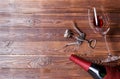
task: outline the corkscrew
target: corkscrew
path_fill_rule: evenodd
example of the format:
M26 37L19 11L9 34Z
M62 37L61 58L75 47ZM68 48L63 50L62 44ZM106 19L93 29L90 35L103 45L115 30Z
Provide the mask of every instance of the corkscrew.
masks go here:
M94 39L88 39L90 40L86 39L86 34L81 31L77 26L77 23L75 22L73 22L73 26L76 31L78 34L78 36L74 36L73 32L69 29L66 30L64 34L64 37L67 38L73 37L76 41L72 43L69 43L64 46L68 47L66 46L76 45L80 45L84 42L87 42L89 47L93 49L95 48L96 44L96 40Z

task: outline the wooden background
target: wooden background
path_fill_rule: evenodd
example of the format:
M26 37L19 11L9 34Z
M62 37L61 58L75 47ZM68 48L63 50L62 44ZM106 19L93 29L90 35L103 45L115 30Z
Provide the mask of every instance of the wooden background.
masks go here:
M69 28L73 29L72 25L72 21L75 20L82 31L84 31L87 35L88 39L92 38L97 39L98 43L97 42L97 46L94 51L90 49L88 50L93 52L92 55L98 56L103 55L101 56L105 56L107 53L105 46L104 41L100 35L94 34L92 30L89 28L87 14L87 9L94 6L98 8L99 10L100 6L103 6L110 19L110 23L111 31L108 33L109 41L110 48L113 54L118 55L120 55L120 22L120 0L0 0L0 79L92 79L90 75L78 66L73 63L69 59L70 54L76 51L74 47L70 47L63 49L59 51L55 51L53 50L58 49L70 42L73 42L74 40L65 39L63 36L65 29ZM84 44L79 51L82 51L78 53L82 53L87 52L89 51L84 51L88 48Z

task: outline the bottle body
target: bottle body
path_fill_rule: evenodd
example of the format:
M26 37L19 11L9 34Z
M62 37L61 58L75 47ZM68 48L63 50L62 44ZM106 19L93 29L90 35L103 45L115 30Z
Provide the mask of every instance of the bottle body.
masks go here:
M87 72L91 74L94 79L103 79L107 73L106 72L106 68L103 66L102 66L95 64L91 64L91 66L90 66L88 71Z

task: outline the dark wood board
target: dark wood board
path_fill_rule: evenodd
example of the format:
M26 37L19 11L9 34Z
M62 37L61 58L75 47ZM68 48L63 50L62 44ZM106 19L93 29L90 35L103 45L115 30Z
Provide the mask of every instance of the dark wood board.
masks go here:
M92 7L94 6L98 9L98 13L99 11L101 6L104 7L105 11L104 12L108 15L111 29L107 36L109 38L108 40L111 52L116 55L120 55L120 23L119 25L120 19L120 0L66 0L0 0L0 69L0 79L92 79L92 77L80 67L76 65L72 62L69 60L69 56L73 53L76 53L76 51L75 47L70 47L56 51L55 50L60 48L64 46L66 44L75 41L71 39L65 39L63 36L64 32L66 29L70 29L74 30L72 24L74 20L77 22L78 26L82 31L86 33L87 37L85 38L90 39L97 39L97 44L96 49L92 50L87 47L87 43L85 43L79 48L77 53L81 54L84 54L84 52L89 52L86 49L91 51L92 53L93 54L88 57L94 58L95 57L102 57L107 55L107 51L105 47L104 39L98 34L96 34L90 29L88 21L88 17L87 10ZM94 57L92 55L95 54L94 55Z

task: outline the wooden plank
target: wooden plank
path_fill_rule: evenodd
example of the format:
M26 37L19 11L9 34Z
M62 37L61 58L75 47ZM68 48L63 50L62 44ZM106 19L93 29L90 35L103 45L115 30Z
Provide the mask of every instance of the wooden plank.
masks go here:
M3 41L5 42L0 42L1 45L0 46L1 50L0 48L0 55L60 55L64 56L65 55L69 55L74 52L75 53L84 54L84 52L91 52L93 54L100 55L102 52L102 54L106 54L107 52L107 48L106 50L105 44L104 42L100 42L98 41L95 49L91 49L89 48L87 43L85 41L79 48L78 46L74 46L64 47L66 44L71 42L73 41L65 42L61 42L57 41L55 42L51 41L50 43L50 41L40 42L17 42ZM120 43L109 42L109 44L111 52L119 55L119 51L120 51L119 49Z
M22 55L24 56L20 55L22 56L16 55L9 55L7 56L3 55L1 56L0 57L0 67L3 68L37 68L48 67L53 64L53 66L56 66L61 62L61 66L63 64L64 65L69 61L68 58L64 57L53 57L42 55L44 56L38 55ZM56 62L56 65L55 64Z
M64 69L67 68L65 69L69 68L73 68L72 62L70 61L68 57L64 56L53 56L39 55L7 55L9 56L4 55L0 55L0 67L3 68L50 68L48 67L52 68L50 67L55 68L62 68Z
M70 61L69 58L71 56L67 55L69 56L57 56L53 55L55 56L40 55L0 55L0 68L6 68L4 69L9 68L48 68L52 69L52 68L60 70L58 69L62 69L66 71L67 69L69 72L69 68L70 70L74 68L74 67L73 65L77 66L74 64L72 64L74 63ZM96 56L98 55L86 56L85 55L83 56L88 58L85 60L90 61L95 63L94 61L98 62L96 61L100 60L98 61L103 60L108 56L106 56L102 54L103 55L100 55ZM119 66L120 64L120 62L118 61L115 62L117 63L111 62L113 64L110 64L112 66ZM106 65L110 65L108 64L106 64ZM98 63L100 64L99 61ZM105 62L104 64L105 65Z
M54 0L50 0L48 3L48 1L38 0L35 1L31 0L21 0L23 1L15 0L4 0L3 3L8 2L6 3L10 3L14 5L16 6L14 7L19 7L23 6L21 7L35 8L56 8L54 7L59 8L66 8L79 7L83 7L87 6L85 7L92 6L97 6L97 7L102 4L104 6L112 8L116 7L120 7L119 6L118 2L119 4L119 0L116 0L116 3L115 1L111 1L107 0L108 1L104 0L100 1L100 0L95 1L93 0L89 1L85 0L84 1L82 0L74 0L76 1L72 0L68 1L70 0L56 0L58 1ZM62 5L63 6L60 5L61 3ZM112 3L114 4L111 4ZM108 4L110 5L107 5Z
M81 13L75 14L77 13L73 14L75 13L64 14L64 13L61 14L57 13L59 14L53 13L54 14L49 13L49 14L42 13L30 14L14 13L10 14L12 13L0 13L0 23L1 23L0 27L8 27L21 28L19 27L23 28L27 27L30 28L35 27L33 28L37 27L35 28L42 27L68 27L69 25L69 28L72 24L72 21L75 20L77 20L80 26L82 24L81 28L82 27L89 27L87 10L86 11L85 13ZM120 18L116 18L120 16L119 13L107 13L110 20L110 25L111 27L115 27L116 25L114 24L119 24L119 22Z
M53 55L54 56L50 55L52 56L48 55L0 55L0 68L52 68L50 69L54 68L59 70L60 69L66 70L73 69L74 69L74 66L72 65L75 65L76 68L76 65L71 62L69 59L70 55L66 56L62 56L56 55L57 56ZM100 58L100 55L98 56L93 56L92 55L93 59L98 58ZM91 56L87 56L88 60L92 57ZM101 55L103 58L106 56Z
M82 68L78 68L76 65L76 68L72 69L69 70L69 72L65 69L66 70L62 69L56 68L58 69L54 68L56 69L52 68L43 68L37 69L39 68L33 69L34 68L28 69L30 68L22 69L0 69L0 77L3 79L22 79L20 78L25 79L57 79L55 78L60 79L67 79L65 78L74 79L78 79L82 78L87 79L92 79L90 75L86 72L82 70L82 72L80 72L81 70L80 69ZM76 73L73 73L74 72Z
M0 29L0 33L2 33L0 36L1 39L0 40L3 41L17 41L22 42L20 41L26 42L35 41L33 42L46 41L69 41L67 40L63 37L64 33L67 28L38 28L40 29L36 28L38 29L33 28L35 29L30 28L22 29L23 28L19 29L8 29L4 28L6 29ZM96 39L101 42L105 41L100 39L103 39L101 38L103 37L98 34L96 34L91 30L88 29L90 28L80 28L85 34L86 32L87 37L85 38L92 39ZM118 42L120 41L119 38L120 40L119 36L120 38L119 33L120 35L119 29L113 28L108 34L109 36L107 37L110 37L110 40L108 41L113 42ZM74 31L76 30L73 30L73 27L72 30Z

